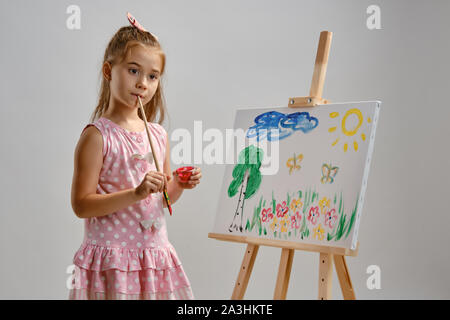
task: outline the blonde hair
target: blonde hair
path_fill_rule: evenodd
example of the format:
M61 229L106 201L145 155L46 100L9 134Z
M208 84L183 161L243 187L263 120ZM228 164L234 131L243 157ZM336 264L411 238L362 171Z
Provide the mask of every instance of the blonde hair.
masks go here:
M141 45L155 49L156 53L160 55L162 63L158 86L153 98L148 103L143 106L147 118L147 122L154 122L159 110L159 118L158 123L161 124L164 120L166 113L166 105L161 84L161 78L164 73L166 57L157 39L151 33L140 30L132 26L127 26L119 29L110 41L105 51L102 66L103 69L104 62L109 62L111 66L117 63L121 63L125 58L130 48ZM102 69L99 73L102 79L98 103L94 111L91 116L91 123L99 118L105 113L108 108L110 100L110 90L109 81L103 75ZM143 121L143 117L139 111L138 115Z

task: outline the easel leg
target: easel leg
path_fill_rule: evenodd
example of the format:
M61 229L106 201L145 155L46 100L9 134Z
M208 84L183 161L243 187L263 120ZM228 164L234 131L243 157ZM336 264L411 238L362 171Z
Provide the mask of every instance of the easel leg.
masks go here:
M319 290L318 300L326 300L331 299L332 293L332 276L333 258L333 254L321 253L320 252L319 271Z
M354 300L356 299L352 284L346 263L345 256L341 255L334 255L334 260L337 273L338 277L340 283L343 296L345 300Z
M278 273L276 286L274 294L274 300L285 300L286 298L292 265L294 254L294 249L282 249L279 268Z
M259 247L259 245L252 244L248 244L241 266L241 268L235 285L231 299L234 300L242 300L244 296L248 283L253 267Z

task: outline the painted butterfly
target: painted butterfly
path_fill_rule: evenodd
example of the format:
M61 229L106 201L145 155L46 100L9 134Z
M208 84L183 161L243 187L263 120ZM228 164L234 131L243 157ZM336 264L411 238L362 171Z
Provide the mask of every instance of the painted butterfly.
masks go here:
M303 154L296 156L294 152L294 155L291 159L290 157L286 163L286 164L289 168L289 174L291 174L293 170L300 170L301 166L300 167L300 163L303 159Z
M321 181L324 185L326 183L330 183L330 184L334 182L334 179L337 173L339 168L337 167L332 167L331 164L323 164L322 167L322 176Z

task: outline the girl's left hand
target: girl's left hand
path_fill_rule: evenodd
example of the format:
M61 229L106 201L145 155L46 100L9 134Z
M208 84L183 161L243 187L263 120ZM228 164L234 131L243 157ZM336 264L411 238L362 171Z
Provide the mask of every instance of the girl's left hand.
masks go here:
M195 167L188 181L189 182L182 182L176 171L177 170L173 171L173 175L178 186L184 189L192 189L198 185L202 176L201 170L199 167Z

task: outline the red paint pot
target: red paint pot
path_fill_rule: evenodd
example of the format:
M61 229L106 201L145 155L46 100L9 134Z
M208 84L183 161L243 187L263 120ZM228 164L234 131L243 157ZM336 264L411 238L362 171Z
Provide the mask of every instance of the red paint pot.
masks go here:
M181 167L176 170L181 182L186 183L188 182L195 168L196 167L191 166L187 166L185 167Z

